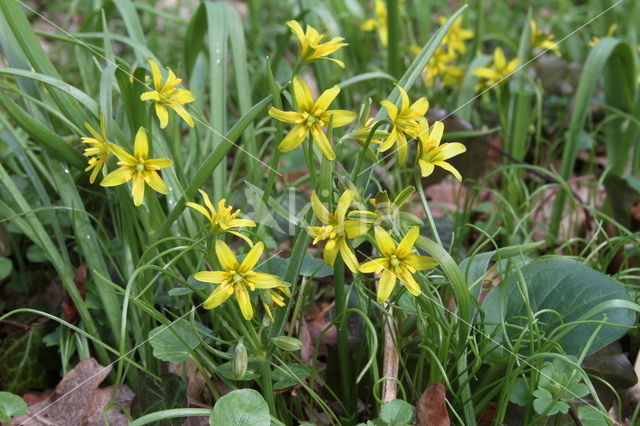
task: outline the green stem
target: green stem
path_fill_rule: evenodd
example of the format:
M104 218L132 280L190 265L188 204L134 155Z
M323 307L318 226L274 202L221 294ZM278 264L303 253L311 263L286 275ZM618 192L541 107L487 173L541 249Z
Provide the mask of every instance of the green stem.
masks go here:
M427 201L421 181L420 171L416 169L415 176L415 181L416 189L420 196L424 211L425 211L432 234L439 245L442 245L442 243L431 212Z
M314 163L313 158L314 154L313 149L313 144L310 134L303 146L305 157L307 164L309 174L312 182L312 185L315 189L317 186L317 177L315 172L314 174L314 166L313 168Z
M261 378L263 394L269 407L270 412L272 416L277 417L276 407L275 402L272 383L272 377L271 372L270 363L268 359L261 360Z
M400 53L399 38L399 15L398 0L386 0L387 10L388 42L388 53L387 57L388 63L387 67L388 73L397 78L401 77L401 65L399 51Z
M337 323L338 329L338 357L342 395L344 402L346 420L344 424L351 424L355 418L356 409L351 387L352 379L350 373L352 369L350 364L348 342L348 332L346 311L348 303L347 296L344 289L344 263L340 255L337 255L334 265L334 281L335 301L336 317L340 319Z

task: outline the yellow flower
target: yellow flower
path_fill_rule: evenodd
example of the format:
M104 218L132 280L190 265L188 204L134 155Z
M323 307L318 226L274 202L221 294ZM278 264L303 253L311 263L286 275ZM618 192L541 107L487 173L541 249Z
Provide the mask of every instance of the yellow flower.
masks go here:
M377 29L380 40L383 46L387 46L388 42L387 10L385 0L375 0L375 17L367 20L361 24L360 29L364 31L372 31Z
M120 161L117 164L122 167L110 173L102 180L101 185L107 187L120 185L133 179L132 192L134 205L138 206L142 204L145 191L145 184L148 185L157 192L164 194L168 194L168 189L165 183L157 172L159 170L167 167L171 165L172 161L166 158L154 159L148 159L149 151L148 140L146 132L144 128L140 127L135 137L133 155L129 154L126 150L116 145L111 146L112 151Z
M473 31L461 27L462 21L462 17L458 17L449 30L442 43L446 45L451 52L455 57L455 52L465 53L466 51L465 41L471 39L474 35ZM439 17L439 24L442 26L449 20L445 17Z
M332 58L326 57L341 48L349 44L343 43L344 37L335 37L324 43L320 43L325 36L309 25L307 25L305 32L300 24L296 20L291 20L286 23L297 38L300 49L300 56L303 61L308 63L316 60L323 59L331 61L343 68L346 67L342 61Z
M246 320L251 320L254 314L247 286L252 292L256 289L269 289L283 286L282 280L275 275L252 271L264 250L264 245L261 241L254 245L240 264L227 244L220 240L216 240L215 251L219 261L224 271L205 271L197 272L194 276L198 281L219 284L203 304L205 309L212 309L223 303L234 293L243 316Z
M430 132L427 125L420 134L421 148L418 160L422 177L426 177L433 173L435 166L439 166L453 174L458 181L463 180L457 169L447 162L447 160L466 151L465 145L456 142L440 144L444 128L444 124L436 120Z
M82 143L91 144L92 146L84 150L84 156L89 157L88 166L85 171L93 170L90 176L90 183L94 182L97 175L105 164L111 153L111 148L112 144L107 140L104 116L100 115L100 124L101 134L97 131L88 123L84 123L87 130L91 133L93 137L81 137Z
M254 227L257 225L252 221L247 219L240 219L236 217L241 213L240 209L233 211L233 206L225 206L226 200L223 199L218 202L218 209L216 210L210 200L209 196L203 190L199 190L204 200L204 206L191 202L186 203L187 206L197 211L206 217L210 223L211 231L215 234L221 234L226 232L237 236L243 239L251 246L253 245L252 241L246 236L236 231L232 230L233 228Z
M356 139L364 144L367 140L374 124L374 118L369 118L364 124L361 128L352 134ZM370 142L378 145L382 144L382 140L379 138L388 136L388 132L383 131L378 128L374 133L372 137Z
M163 80L160 68L156 62L151 59L148 60L151 68L153 80L154 90L143 93L139 98L143 101L151 100L155 101L155 111L160 123L160 127L164 129L167 125L169 120L168 112L165 107L171 107L190 127L194 127L194 121L192 117L182 105L192 102L196 99L191 91L185 89L175 88L183 81L177 77L171 69L167 68L168 74L166 82Z
M281 286L271 289L266 289L261 291L261 297L264 308L271 320L273 320L273 316L271 311L275 304L280 307L285 306L285 297L291 298L291 293L287 286Z
M616 24L612 24L608 29L606 36L607 37L612 37L617 30L618 25ZM600 42L601 38L600 37L596 37L594 36L590 42L588 42L589 47L593 47Z
M403 284L412 295L417 296L421 295L421 290L413 275L418 271L433 268L438 263L432 258L415 254L414 244L419 235L419 227L413 226L397 246L387 231L380 227L375 227L375 238L377 247L382 257L367 262L360 266L360 271L364 273L381 273L377 291L377 303L383 303L388 300L394 288L397 279Z
M398 86L401 96L401 105L400 109L388 99L381 102L387 111L389 118L392 123L392 127L391 131L386 139L379 148L380 153L386 151L396 144L399 156L399 164L403 166L406 162L408 151L408 146L406 136L413 138L417 137L420 130L421 122L427 122L424 116L428 110L429 104L425 97L420 98L410 105L410 101L406 92L402 87Z
M483 67L475 69L473 73L477 76L485 80L485 86L491 86L497 84L514 72L520 59L515 58L508 62L506 60L503 50L499 47L494 50L494 55L492 67Z
M553 41L556 37L554 35L540 30L538 30L537 23L531 18L529 18L529 22L531 31L531 45L535 48L540 48L545 50L549 50L558 56L560 56L559 44Z
M295 124L293 128L279 144L278 149L282 152L288 152L299 146L310 133L314 141L328 160L335 160L336 156L327 137L322 128L328 126L330 122L333 128L344 126L356 118L356 114L346 110L331 110L327 109L340 91L339 87L335 86L325 91L314 101L308 86L300 77L295 76L292 83L295 101L300 112L292 111L283 111L274 107L269 108L269 115L284 122Z
M430 86L434 83L436 76L442 76L443 83L448 84L448 83L455 82L455 78L459 75L460 79L462 76L462 70L459 68L448 64L455 59L455 54L442 48L436 50L424 69L424 76L426 85Z
M321 202L314 191L311 196L311 206L316 216L324 226L311 226L308 228L311 236L314 237L313 243L314 245L323 240L327 240L323 253L324 260L327 265L333 266L338 253L340 254L345 263L352 272L358 272L358 262L353 252L347 243L347 239L351 239L363 234L367 231L368 226L355 220L345 220L345 216L355 193L351 190L346 190L339 198L335 212L332 215Z

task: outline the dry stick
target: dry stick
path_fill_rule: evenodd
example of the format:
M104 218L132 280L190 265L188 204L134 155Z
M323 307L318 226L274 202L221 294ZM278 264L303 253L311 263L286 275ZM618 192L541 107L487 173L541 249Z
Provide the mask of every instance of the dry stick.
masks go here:
M383 330L384 335L383 358L383 367L382 371L383 375L387 379L382 382L382 395L381 399L383 403L395 400L397 396L398 384L397 380L399 368L399 358L395 343L395 330L392 320L393 308L390 304L386 304L387 315L385 315Z

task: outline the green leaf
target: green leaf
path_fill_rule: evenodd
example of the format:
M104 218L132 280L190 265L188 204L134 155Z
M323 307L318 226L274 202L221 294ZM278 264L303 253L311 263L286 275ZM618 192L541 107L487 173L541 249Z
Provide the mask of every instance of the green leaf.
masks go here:
M196 332L188 322L180 320L167 327L163 325L152 329L149 334L149 342L153 348L153 355L157 358L164 361L177 363L187 361L190 351L196 348L199 344Z
M414 413L414 407L410 404L402 400L396 399L397 400L390 401L383 404L380 411L380 419L386 423L395 426L411 424Z
M585 405L578 408L578 416L580 420L584 426L606 426L610 425L610 419L607 414L602 412L596 408L590 405Z
M236 377L233 371L232 362L230 361L222 364L217 367L215 371L218 375L228 380L234 381L237 380L247 381L254 380L260 376L259 372L260 370L260 361L255 358L250 358L248 361L248 369L240 380Z
M567 413L569 408L568 404L562 401L555 400L551 392L546 389L537 389L533 394L535 397L533 404L535 411L539 414L545 413L550 416L559 413Z
M323 259L316 258L309 256L304 256L299 274L302 276L307 277L321 278L333 275L333 269L324 263ZM274 274L280 277L283 277L287 268L288 260L283 258L273 257L259 266L256 270L268 273Z
M10 259L5 257L0 257L0 280L7 278L10 274L12 270L12 263Z
M288 365L286 369L277 369L272 372L273 386L273 390L282 390L298 384L310 375L309 369L305 366L300 364L291 364L293 365Z
M242 426L246 425L261 426L270 426L271 420L268 405L260 394L254 390L250 389L241 389L229 393L218 400L214 407L209 420L209 424L213 426L219 425L234 426Z
M607 302L618 300L629 301L630 297L625 288L615 280L572 259L556 258L536 261L508 275L501 285L490 292L482 306L486 315L486 329L489 335L493 335L498 325L504 322L507 336L497 333L496 341L507 338L513 341L517 339L522 328L529 328L528 317L544 310L546 311L536 316L538 331L559 342L566 353L575 356L580 356L586 343L600 324L566 324L576 321L602 321L606 317L606 322L620 326L606 325L601 328L588 350L587 354L594 353L606 345L622 337L634 323L635 315L631 310L619 307L608 307ZM599 307L606 307L603 312L596 313ZM563 329L558 329L561 319L564 324ZM520 273L524 279L524 283L520 283ZM528 295L525 301L523 294ZM551 336L554 331L557 335Z
M9 422L10 418L14 416L20 416L26 414L28 407L26 403L20 396L13 394L9 392L0 391L0 422Z

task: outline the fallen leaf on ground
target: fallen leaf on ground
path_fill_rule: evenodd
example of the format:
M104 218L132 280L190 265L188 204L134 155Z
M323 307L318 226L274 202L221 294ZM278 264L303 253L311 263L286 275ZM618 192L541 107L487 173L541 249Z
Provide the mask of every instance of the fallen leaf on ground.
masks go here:
M82 361L63 378L57 386L54 393L50 397L30 405L27 415L13 418L14 423L26 426L77 425L96 426L104 424L103 417L103 409L108 402L112 400L113 387L98 388L99 384L105 379L111 370L112 366L103 367L93 357ZM115 405L108 410L109 425L113 426L128 425L127 419ZM129 407L134 397L133 392L125 385L121 385L115 395L115 400Z
M446 406L446 392L442 382L435 382L424 391L416 406L417 426L449 426L451 425Z

